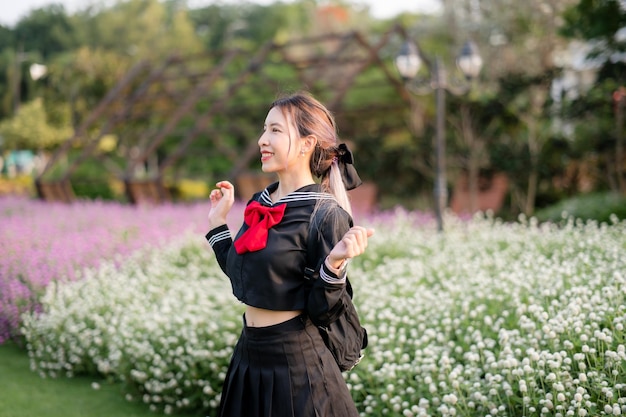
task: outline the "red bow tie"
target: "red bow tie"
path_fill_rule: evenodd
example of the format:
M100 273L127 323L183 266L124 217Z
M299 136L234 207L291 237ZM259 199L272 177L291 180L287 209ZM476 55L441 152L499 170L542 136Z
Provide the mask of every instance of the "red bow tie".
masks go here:
M282 220L286 206L286 203L272 207L263 206L255 200L246 207L244 215L244 221L250 227L233 243L238 254L242 254L246 252L252 252L265 248L267 244L268 230Z

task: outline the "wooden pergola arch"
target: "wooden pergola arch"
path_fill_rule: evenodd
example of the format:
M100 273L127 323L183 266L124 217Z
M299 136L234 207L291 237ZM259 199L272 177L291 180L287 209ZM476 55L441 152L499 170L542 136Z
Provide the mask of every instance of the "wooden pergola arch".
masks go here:
M269 42L253 53L236 49L210 54L182 57L174 54L161 63L141 62L134 66L105 96L76 130L74 135L59 147L35 181L38 195L42 200L72 202L75 197L69 179L78 166L93 157L105 163L108 169L123 181L128 198L132 203L169 201L170 197L163 184L164 171L187 153L191 144L199 138L210 138L212 147L232 164L231 179L242 175L259 150L255 140L251 140L244 153L236 152L224 142L225 132L234 132L254 139L259 132L247 132L245 126L234 123L229 124L220 119L221 115L233 112L232 106L240 105L240 93L259 92L259 103L246 103L248 111L264 114L269 99L288 84L291 89L308 89L321 98L331 111L340 117L345 108L345 99L351 89L365 87L357 85L359 78L375 70L380 85L364 88L383 88L399 97L403 107L410 99L393 67L392 59L402 42L408 37L402 26L395 26L375 38L356 31L290 41L283 44ZM148 178L139 178L135 172L171 137L177 137L177 146L161 156L156 173ZM101 140L112 133L118 140L118 146L124 146L126 158L115 160L97 150ZM71 149L80 148L79 155L61 167L60 163ZM364 110L375 111L376 103L361 103ZM359 107L352 104L350 112L359 111ZM48 179L52 171L56 171L55 180Z

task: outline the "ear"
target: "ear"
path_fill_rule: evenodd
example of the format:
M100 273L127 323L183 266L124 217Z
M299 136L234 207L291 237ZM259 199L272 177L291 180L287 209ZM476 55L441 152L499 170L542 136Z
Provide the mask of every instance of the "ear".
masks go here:
M302 151L306 152L304 153L309 153L313 151L314 150L317 143L317 137L314 135L309 135L307 136L302 138L303 140L302 147Z

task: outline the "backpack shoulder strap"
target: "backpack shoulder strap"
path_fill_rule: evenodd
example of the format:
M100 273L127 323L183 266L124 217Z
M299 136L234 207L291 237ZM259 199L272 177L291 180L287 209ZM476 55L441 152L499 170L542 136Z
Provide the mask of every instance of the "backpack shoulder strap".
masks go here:
M314 249L317 241L319 230L317 223L319 221L318 216L313 216L309 225L309 232L307 242L307 247L306 266L304 270L304 274L305 278L308 282L309 287L312 286L315 279L319 278L320 269L324 260L324 259L315 260L315 253ZM351 299L353 296L353 289L347 276L346 278L346 291Z
M313 216L309 224L308 236L306 248L307 255L306 256L306 264L304 272L305 277L309 282L309 284L312 284L313 280L319 278L319 269L321 266L321 261L315 261L314 249L317 241L318 226L317 228L317 216Z

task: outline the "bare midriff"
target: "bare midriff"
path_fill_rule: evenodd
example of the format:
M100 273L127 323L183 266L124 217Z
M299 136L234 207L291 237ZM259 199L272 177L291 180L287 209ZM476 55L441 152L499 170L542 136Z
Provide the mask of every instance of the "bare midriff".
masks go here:
M266 327L284 322L302 314L302 310L286 311L277 311L264 309L250 306L246 306L245 316L246 320L246 325L250 327Z

